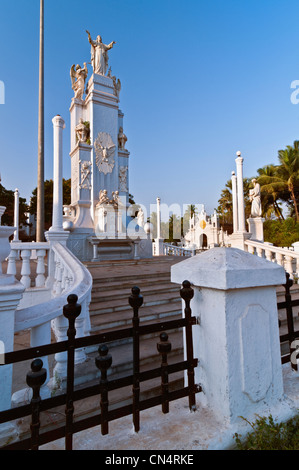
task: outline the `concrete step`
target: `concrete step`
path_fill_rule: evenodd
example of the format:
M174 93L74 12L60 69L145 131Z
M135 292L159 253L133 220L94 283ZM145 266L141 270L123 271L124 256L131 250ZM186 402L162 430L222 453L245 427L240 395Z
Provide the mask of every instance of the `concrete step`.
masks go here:
M137 284L146 285L150 285L151 283L157 285L161 282L170 282L170 272L164 273L158 273L154 274L148 273L150 274L142 276L134 275L127 275L111 276L104 278L93 277L93 289L102 288L104 285L108 290L109 287L114 288L121 284L129 288Z
M129 304L128 300L129 296L128 294L127 299L121 299L117 298L108 302L92 301L90 305L90 316L105 314L103 313L110 313L117 312L128 309ZM153 306L171 303L173 302L177 302L181 299L177 295L172 292L165 292L158 295L156 294L150 294L144 297L144 301L143 305L140 310L147 306Z
M132 340L123 344L106 343L109 349L109 353L112 357L112 365L108 372L109 379L111 380L125 375L129 375L133 373L133 345ZM157 344L160 342L159 335L149 338L144 336L140 337L140 366L141 370L146 370L161 367L161 357L157 350ZM88 360L83 364L76 366L76 377L80 377L80 383L89 382L100 378L100 372L95 366L95 359L98 355L98 347L94 346L88 353ZM174 330L168 332L172 348L168 356L168 363L170 364L184 360L183 341L183 331L181 329L176 331ZM78 379L75 383L79 384Z
M86 262L84 263L89 269L101 267L101 268L105 267L126 266L143 266L148 265L153 266L153 265L174 264L172 263L183 261L184 259L183 257L173 256L154 256L156 257L146 259L132 260L107 260L92 262Z
M121 283L117 288L111 289L113 288L108 289L104 286L98 287L93 289L92 300L92 304L99 301L104 302L109 302L115 299L122 299L126 301L131 293L132 284L128 285ZM155 292L157 296L163 293L168 293L173 292L180 297L178 286L169 282L165 282L161 283L161 282L153 286L153 284L149 282L148 285L140 285L140 281L137 286L139 287L144 298L149 294Z
M128 328L132 326L132 318L124 318L122 319L118 319L114 322L107 319L107 323L102 323L97 325L93 325L91 331L91 335L102 334L108 332L119 331L117 330ZM149 325L154 323L157 324L162 323L166 321L172 321L177 320L181 318L177 312L170 311L167 313L163 312L163 317L158 317L153 320L153 319L146 317L140 317L140 326L144 326ZM124 339L116 340L112 343L111 343L113 347L118 345L125 344L132 342L132 338L126 338ZM155 338L159 337L159 333L149 333L149 334L141 336L145 339ZM175 329L170 332L173 333L179 330Z

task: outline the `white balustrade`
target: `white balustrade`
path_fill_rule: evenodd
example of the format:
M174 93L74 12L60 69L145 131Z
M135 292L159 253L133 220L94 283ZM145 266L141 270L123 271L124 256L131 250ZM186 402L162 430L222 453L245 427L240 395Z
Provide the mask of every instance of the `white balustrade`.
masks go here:
M81 314L77 319L75 324L77 337L82 337L90 334L89 306L91 298L92 278L86 267L62 244L58 242L51 243L22 243L12 242L11 251L7 259L8 261L7 274L20 278L21 284L26 288L23 297L15 314L15 333L25 330L30 330L30 347L36 347L51 343L51 328L52 326L57 341L65 341L67 337L68 322L63 315L63 308L67 303L67 297L71 294L78 295L78 302L81 306ZM58 386L66 375L66 352L55 355L56 364L51 381L51 386ZM77 349L75 355L76 364L84 362L86 358L85 349ZM21 402L24 396L24 391L20 391L13 395L13 403ZM48 358L43 358L44 366L48 372L48 378L50 380ZM44 387L49 394L51 390L47 387ZM51 280L48 273L53 273ZM48 263L54 263L53 268Z
M245 240L245 250L260 257L276 263L281 266L289 273L291 278L293 279L295 274L298 278L299 272L299 253L286 248L282 248L274 246L270 244L249 240Z
M46 278L45 274L46 272L46 260L47 254L50 249L49 243L18 243L14 241L11 245L11 251L8 257L8 261L7 274L17 276L17 262L20 258L21 264L21 282L27 290L32 287L41 288L45 288ZM36 269L34 274L32 268L36 259Z
M190 248L177 246L169 244L164 243L163 246L163 254L167 256L177 256L190 257L195 255L196 251L195 250Z

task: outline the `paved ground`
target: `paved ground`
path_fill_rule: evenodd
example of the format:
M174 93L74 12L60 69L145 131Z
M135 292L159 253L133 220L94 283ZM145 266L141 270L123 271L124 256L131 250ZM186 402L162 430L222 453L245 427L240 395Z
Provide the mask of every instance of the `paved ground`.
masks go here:
M126 417L110 423L110 434L102 437L100 428L96 427L80 433L74 436L74 450L130 451L148 451L166 451L225 450L233 447L235 442L233 437L236 432L244 436L252 429L242 418L232 426L222 422L202 404L199 403L201 394L197 394L198 407L194 413L189 411L187 399L182 399L170 404L170 413L164 416L159 407L141 412L141 430L137 435L133 429L131 417ZM289 364L285 364L283 368L284 388L285 398L268 412L272 414L274 420L283 421L298 414L299 402L299 374L292 371ZM62 439L44 446L40 450L64 450L64 440ZM253 416L248 418L253 420L257 417Z

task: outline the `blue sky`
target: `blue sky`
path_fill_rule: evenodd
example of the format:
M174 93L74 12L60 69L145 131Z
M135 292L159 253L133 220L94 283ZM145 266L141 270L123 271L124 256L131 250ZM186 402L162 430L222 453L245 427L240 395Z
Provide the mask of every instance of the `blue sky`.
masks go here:
M130 191L138 202L147 206L154 203L158 195L167 204L204 204L210 213L215 209L222 190L235 167L236 151L241 150L244 160L244 176L255 176L257 168L269 163L277 163L277 151L299 138L299 106L291 103L291 82L299 79L298 28L299 2L295 0L117 0L84 2L77 0L45 0L45 178L52 179L52 117L59 113L66 121L64 136L64 178L70 178L69 135L69 107L73 95L69 73L71 65L90 61L90 47L85 30L89 29L93 38L100 34L107 45L113 40L117 43L109 55L112 72L123 82L119 105L125 115L124 130L128 138L127 148L130 152ZM29 199L32 191L37 184L38 41L39 29L39 0L0 0L0 79L5 85L5 104L0 106L0 170L3 185L9 189L18 188L22 197Z

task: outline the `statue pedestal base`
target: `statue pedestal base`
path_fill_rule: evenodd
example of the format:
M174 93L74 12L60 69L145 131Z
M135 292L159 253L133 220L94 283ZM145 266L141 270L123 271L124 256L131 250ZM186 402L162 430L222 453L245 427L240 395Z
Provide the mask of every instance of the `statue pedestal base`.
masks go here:
M264 242L263 224L265 219L261 217L258 217L254 218L250 218L247 220L249 229L249 232L252 234L251 239L257 241Z
M251 233L243 232L236 232L229 236L229 242L231 247L233 248L237 248L243 250L245 250L245 246L244 242L249 239L251 238Z

